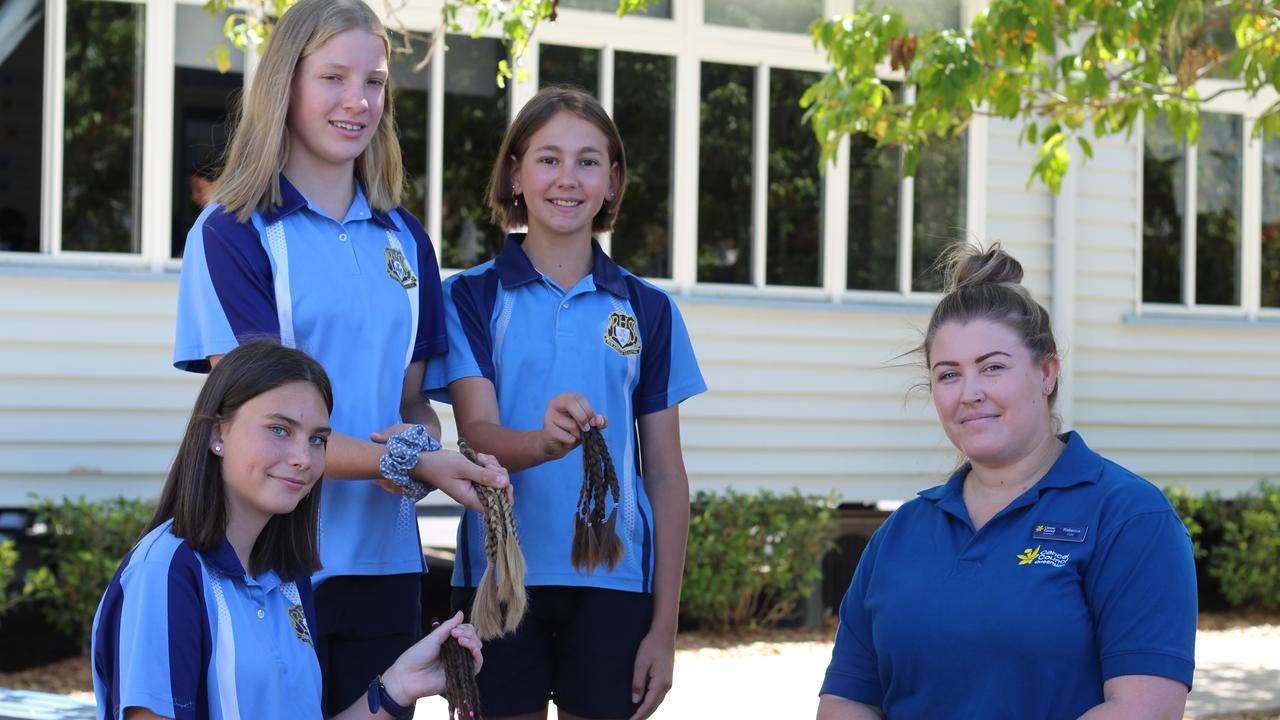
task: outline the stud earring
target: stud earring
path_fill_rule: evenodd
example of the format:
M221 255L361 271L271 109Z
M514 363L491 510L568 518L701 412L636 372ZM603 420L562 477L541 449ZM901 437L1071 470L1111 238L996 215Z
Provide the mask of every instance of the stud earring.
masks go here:
M221 445L215 445L213 449L213 450L215 454L219 454L221 453L223 449Z

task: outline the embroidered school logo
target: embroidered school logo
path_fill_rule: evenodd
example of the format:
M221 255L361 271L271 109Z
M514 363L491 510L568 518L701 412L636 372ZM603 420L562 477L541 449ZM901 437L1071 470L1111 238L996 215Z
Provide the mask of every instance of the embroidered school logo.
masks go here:
M1071 555L1048 550L1042 550L1039 545L1034 548L1025 548L1023 552L1017 555L1019 565L1048 565L1057 568L1065 567Z
M639 354L641 348L637 328L636 319L629 314L619 311L614 311L609 317L609 323L604 336L604 340L607 345L621 355L626 356Z
M288 614L297 638L310 646L313 645L307 624L304 611L301 604L293 604L288 609Z
M417 287L417 281L401 250L390 246L384 247L387 263L387 271L389 276L407 290Z

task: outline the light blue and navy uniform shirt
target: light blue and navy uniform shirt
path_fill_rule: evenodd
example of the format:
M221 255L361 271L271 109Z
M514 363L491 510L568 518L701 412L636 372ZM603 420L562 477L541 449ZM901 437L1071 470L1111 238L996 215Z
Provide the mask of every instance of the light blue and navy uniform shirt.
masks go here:
M1163 494L1154 485L1091 451L1077 433L1069 433L1065 450L1044 478L974 533L961 493L968 466L898 509L870 539L842 605L834 652L821 692L883 708L889 718L1075 719L1103 700L1103 682L1125 674L1167 677L1191 687L1197 607L1195 571L1189 534Z
M269 336L308 353L324 366L332 382L335 402L330 421L334 430L361 439L401 421L399 410L407 364L447 351L438 267L432 245L418 222L403 208L387 213L371 209L360 185L346 216L339 221L313 205L281 175L282 206L254 214L243 224L217 204L202 213L189 233L182 265L174 364L181 369L205 373L210 367L206 357L226 353L242 342ZM414 508L408 500L385 492L369 482L324 482L320 514L319 543L323 570L313 578L317 583L330 576L413 573L424 570Z
M145 535L122 562L103 597L92 625L92 669L99 719L121 720L127 707L143 707L158 715L179 720L226 720L260 718L322 718L320 669L309 632L315 620L311 582L307 577L284 583L272 570L253 578L246 573L228 542L209 552L198 552L171 533L171 519Z
M522 248L523 234L509 236L500 257L454 276L445 282L445 303L450 349L428 367L427 387L436 398L447 384L461 378L482 377L494 383L502 425L521 431L541 429L549 400L564 392L579 392L609 423L604 432L620 485L616 527L625 549L621 562L612 573L601 567L589 575L574 570L569 558L583 469L580 447L561 458L513 474L516 521L528 567L525 584L597 587L651 593L654 562L654 517L641 477L636 418L666 409L706 389L684 323L674 301L664 292L618 266L593 242L593 271L572 288L563 288L536 270ZM481 515L465 510L459 529L453 584L460 587L476 587L486 567Z

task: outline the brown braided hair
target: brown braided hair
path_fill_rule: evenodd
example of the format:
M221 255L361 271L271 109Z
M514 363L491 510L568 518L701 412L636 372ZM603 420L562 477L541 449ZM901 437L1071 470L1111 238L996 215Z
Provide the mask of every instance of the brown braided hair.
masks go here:
M599 429L591 428L584 434L582 443L583 481L578 504L574 536L571 548L571 561L574 567L581 572L591 573L602 564L612 571L622 559L624 547L615 529L620 493L618 480L605 438ZM609 494L613 499L611 507L607 502Z
M486 640L506 635L515 631L522 619L526 608L525 574L526 564L520 544L510 500L505 492L476 483L475 489L484 508L485 552L487 565L474 597L470 618L480 638ZM458 444L461 453L474 463L480 464L475 451L460 438Z
M475 677L474 661L471 652L461 646L451 634L445 641L441 650L445 673L446 686L442 694L447 701L450 720L482 720L479 692Z

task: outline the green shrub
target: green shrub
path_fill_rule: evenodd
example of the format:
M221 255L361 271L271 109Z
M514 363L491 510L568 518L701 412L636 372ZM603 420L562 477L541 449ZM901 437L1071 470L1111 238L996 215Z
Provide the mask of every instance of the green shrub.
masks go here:
M14 541L6 539L0 542L0 618L25 599L19 588L12 587L16 571L16 565L19 557Z
M140 537L153 511L153 505L146 501L121 498L92 502L82 497L75 500L66 497L58 505L47 499L34 506L36 522L46 526L47 541L41 552L43 565L28 575L25 592L40 602L42 610L49 622L87 650L95 611L121 560Z
M1221 582L1223 595L1234 606L1258 606L1270 609L1280 608L1280 486L1264 482L1260 485L1258 494L1243 495L1236 500L1234 513L1223 521L1223 541L1209 550L1209 572Z
M797 490L787 494L765 492L742 494L730 490L722 494L698 492L693 501L680 611L685 619L713 631L733 631L772 625L792 614L821 578L821 558L832 547L831 514L836 498L804 496Z

